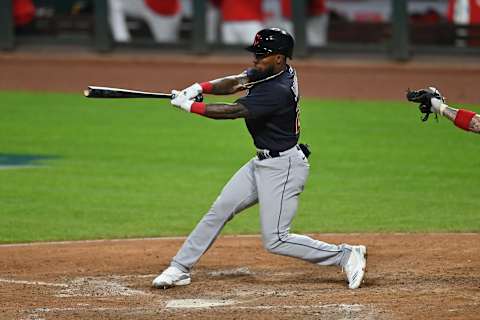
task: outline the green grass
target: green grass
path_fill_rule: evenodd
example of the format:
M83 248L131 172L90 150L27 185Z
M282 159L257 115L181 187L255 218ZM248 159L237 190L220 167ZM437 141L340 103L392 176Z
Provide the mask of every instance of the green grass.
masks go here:
M186 235L207 210L229 177L253 155L253 146L242 120L230 121L216 121L185 113L170 107L168 101L136 100L87 100L79 95L2 92L0 98L0 154L36 155L57 157L50 160L41 160L38 167L0 170L0 243L51 240ZM310 143L313 149L310 175L292 230L296 232L429 232L445 231L478 232L480 228L480 135L463 132L444 119L421 123L415 106L402 102L370 102L322 101L305 99L302 104L302 140ZM258 214L255 206L241 214L226 226L224 233L258 233Z

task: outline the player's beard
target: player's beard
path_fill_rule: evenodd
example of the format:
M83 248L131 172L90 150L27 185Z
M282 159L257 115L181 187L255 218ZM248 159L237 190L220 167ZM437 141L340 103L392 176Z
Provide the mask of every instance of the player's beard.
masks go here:
M252 81L257 81L262 80L273 75L274 75L274 66L272 65L270 66L269 66L264 70L263 71L256 68L252 68L248 70L247 74L251 82Z

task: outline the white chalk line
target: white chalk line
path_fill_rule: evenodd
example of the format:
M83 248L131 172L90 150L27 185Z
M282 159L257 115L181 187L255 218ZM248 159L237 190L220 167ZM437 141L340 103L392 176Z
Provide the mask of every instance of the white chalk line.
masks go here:
M149 278L156 277L160 274L156 273L158 274L154 274L138 275L119 275L111 276L114 278L122 279L139 278Z
M81 277L73 280L69 286L61 290L55 297L95 297L106 296L110 297L117 296L140 296L151 295L141 290L132 289L118 282L102 279L89 277L87 278Z
M196 309L216 307L220 307L229 306L238 303L238 302L234 300L212 299L174 299L168 301L165 308L170 309Z
M255 272L251 271L248 267L239 267L239 268L223 270L218 270L207 272L207 275L214 277L231 276L238 276L251 275L255 275Z
M116 239L107 239L85 240L77 240L42 242L23 243L5 244L0 244L0 248L5 247L22 247L37 246L52 245L75 244L103 243L120 242L126 242L149 241L157 241L168 240L166 241L175 240L185 240L187 236L173 236L171 237L154 237L138 238ZM220 238L259 238L260 235L227 235Z
M67 312L109 312L113 311L116 312L120 312L133 313L138 312L143 314L147 312L153 312L157 309L152 308L148 309L145 307L89 307L88 305L82 304L82 307L76 307L52 308L44 307L36 308L31 310L27 310L28 316L25 318L20 319L23 320L37 320L44 319L39 316L40 314L45 315L52 312L58 312L56 313Z
M61 288L61 291L53 296L58 297L80 297L103 296L135 296L148 295L152 294L141 290L133 289L115 281L111 281L95 277L88 278L83 277L73 279L70 283L53 283L33 280L31 281L24 280L6 279L0 278L0 283L5 283L34 286L47 286ZM153 277L153 275L143 275L139 277ZM128 278L126 277L118 277L114 276L113 279Z
M36 285L40 286L44 286L61 287L66 288L70 285L66 284L60 283L51 283L40 281L31 281L21 280L5 279L1 279L0 277L0 282L7 283L15 284L30 285L36 286Z
M187 237L160 237L158 238L142 238L120 239L108 239L86 240L74 240L62 241L40 242L22 243L4 244L0 244L0 248L7 247L19 247L42 246L54 245L73 244L80 244L99 243L122 242L134 242L138 241L159 240L183 240Z
M5 283L37 286L48 286L66 288L72 289L73 288L89 285L98 286L96 287L108 286L113 287L117 286L118 289L121 289L119 286L120 284L114 281L105 280L105 278L114 280L131 279L141 279L150 278L152 279L159 274L147 274L139 275L131 274L129 275L114 275L99 277L100 276L81 277L71 280L71 283L55 283L33 280L21 280L0 278L0 283ZM214 277L231 276L256 275L257 273L252 271L247 267L241 267L233 269L227 269L207 272L207 275ZM123 286L121 290L139 294L148 294L139 290L129 289ZM293 274L290 272L277 272L268 274L276 276L288 276ZM197 273L194 270L192 274ZM129 290L123 289L123 287L128 289ZM133 294L125 294L128 295L135 295Z
M335 309L339 311L352 312L360 312L364 310L366 306L359 304L328 304L326 305L271 305L249 306L232 306L231 309L248 309L257 310L286 309Z
M71 240L61 241L39 242L4 244L0 244L0 248L17 247L44 246L47 245L80 244L99 243L124 242L151 241L160 241L164 240L168 241L173 240L185 240L187 236L173 236L171 237L152 237L138 238L116 239L106 239L84 240ZM403 236L428 235L443 236L453 235L458 236L479 236L480 233L450 233L446 232L434 233L397 233L394 232L390 233L314 233L305 233L305 235L312 236L339 237L344 236L344 237L355 236L382 236L386 235ZM249 235L226 235L219 237L219 239L226 238L224 239L247 238L261 238L261 235L257 234L253 234Z
M315 305L271 305L249 306L235 306L235 304L244 303L232 300L199 299L179 299L177 300L169 300L165 306L165 309L169 310L188 309L194 309L213 308L217 307L224 308L242 310L260 310L291 309L326 309L347 312L360 312L364 311L366 306L361 304L327 304L323 305L319 304ZM96 307L83 306L79 307L54 308L42 307L28 311L32 314L56 312L86 311L88 312L95 311L146 311L148 307Z

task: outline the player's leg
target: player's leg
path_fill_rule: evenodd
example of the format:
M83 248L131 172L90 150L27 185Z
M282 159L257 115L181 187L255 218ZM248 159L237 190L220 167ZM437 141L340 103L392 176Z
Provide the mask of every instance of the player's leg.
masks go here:
M302 259L321 265L335 265L339 266L345 264L350 254L350 247L343 245L338 246L313 239L307 236L294 234L289 232L291 223L296 213L298 204L298 198L308 177L309 167L305 159L294 154L292 156L256 161L256 174L261 220L261 227L264 247L270 252Z
M350 288L358 288L363 280L366 267L366 246L337 245L326 243L303 235L291 234L289 230L298 206L298 197L302 191L308 175L309 166L301 151L294 151L283 157L264 160L255 162L255 178L257 182L258 199L260 208L263 243L266 249L273 253L297 258L321 265L336 265L344 268Z
M213 243L227 222L233 218L235 214L257 203L257 192L253 174L253 165L249 162L235 174L225 186L211 207L188 237L179 251L173 259L172 264L185 271L189 271Z
M165 272L174 269L179 278L187 276L190 270L213 243L227 222L244 209L257 203L257 193L253 171L253 165L251 160L235 174L225 186L220 194L209 210L188 237L176 255L172 260L171 265ZM163 273L152 282L155 287L167 287L180 284L172 283L166 283L173 277L162 277Z

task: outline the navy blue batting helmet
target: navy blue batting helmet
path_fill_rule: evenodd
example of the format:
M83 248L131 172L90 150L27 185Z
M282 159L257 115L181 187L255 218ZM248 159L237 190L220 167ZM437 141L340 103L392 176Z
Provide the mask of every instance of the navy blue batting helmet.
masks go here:
M284 55L289 58L292 58L293 55L294 41L293 37L286 31L278 28L267 28L259 31L256 35L254 41L252 45L245 49L256 54L262 54L279 53Z

